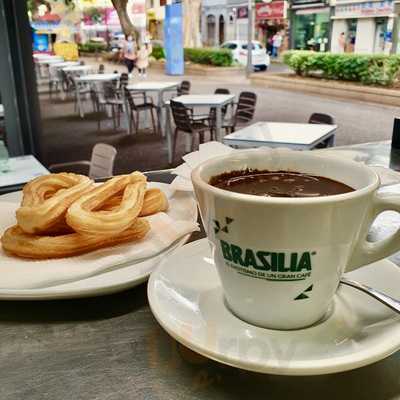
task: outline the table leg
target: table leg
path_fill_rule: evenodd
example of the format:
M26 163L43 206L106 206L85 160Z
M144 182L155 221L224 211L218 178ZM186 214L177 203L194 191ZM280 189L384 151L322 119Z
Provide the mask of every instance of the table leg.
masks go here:
M194 139L194 135L192 134L185 134L185 153L189 153L193 151L193 147L194 143L193 144Z
M78 112L81 118L85 117L84 116L84 112L81 101L80 90L79 83L77 82L75 83L76 93L76 97Z
M131 129L131 115L129 109L129 107L126 96L125 97L125 92L123 89L122 93L123 107L123 114L122 121L123 126L127 133L127 135L131 135L132 134Z
M327 142L327 147L334 147L335 145L335 133L333 133L329 138Z
M165 132L167 140L168 160L168 164L172 164L172 137L172 131L171 114L171 110L169 105L166 105L166 127Z
M216 108L216 125L215 140L222 142L221 128L222 126L222 110L220 106L219 106L217 107Z
M161 90L158 95L157 113L158 121L159 132L163 138L164 136L165 138L166 134L165 129L163 129L165 125L163 108L164 102L164 92Z

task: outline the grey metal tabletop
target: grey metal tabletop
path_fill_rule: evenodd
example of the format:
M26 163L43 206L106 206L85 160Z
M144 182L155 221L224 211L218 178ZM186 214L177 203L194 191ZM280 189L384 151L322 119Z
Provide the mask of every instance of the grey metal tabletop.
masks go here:
M249 398L282 399L400 399L400 380L399 376L400 352L372 365L346 372L321 376L293 377L266 375L246 371L223 365L194 353L172 339L158 324L149 309L146 292L146 283L135 288L117 294L93 298L74 300L27 302L0 301L0 364L2 368L0 376L0 399L27 399L32 400L53 399L86 399L106 400L129 399L238 399ZM367 163L400 169L400 151L391 151L389 143L373 143L343 148L369 154ZM170 172L151 174L148 179L167 182L172 179ZM201 232L193 235L191 240L197 240L205 234ZM400 258L396 256L392 259L400 266Z

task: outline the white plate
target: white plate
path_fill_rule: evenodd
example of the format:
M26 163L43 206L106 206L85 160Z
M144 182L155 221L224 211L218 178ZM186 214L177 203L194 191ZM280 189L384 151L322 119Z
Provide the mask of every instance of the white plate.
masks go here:
M142 262L120 268L81 280L60 285L37 289L26 289L20 290L0 289L0 300L45 300L67 298L73 298L103 295L118 292L138 285L147 280L150 274L165 256L175 251L186 243L191 235L186 236L155 257L150 258ZM197 205L191 194L182 192L174 194L175 198L182 198L182 202L176 202L177 207L168 211L169 215L178 220L190 220L197 221ZM22 192L15 192L0 196L0 201L17 202L21 201ZM161 189L168 195L170 192L169 185L161 183L150 182L148 187L156 187ZM193 198L191 202L186 201L189 198Z
M225 306L219 279L211 255L207 240L204 239L184 246L172 255L151 275L148 286L149 302L154 315L163 328L175 339L196 352L222 363L257 372L285 375L317 375L349 370L375 362L391 354L400 348L400 316L370 297L352 288L341 286L335 298L331 313L324 321L306 329L291 331L268 330L248 324L234 316ZM383 260L352 272L348 276L381 290L390 295L400 298L400 268L388 260ZM264 308L279 306L275 304L264 304Z

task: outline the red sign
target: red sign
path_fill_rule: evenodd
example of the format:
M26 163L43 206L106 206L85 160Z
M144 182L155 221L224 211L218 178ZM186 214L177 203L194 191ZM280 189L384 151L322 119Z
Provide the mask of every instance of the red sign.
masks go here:
M257 3L256 6L256 20L277 19L285 18L285 6L284 1L273 1L270 3Z

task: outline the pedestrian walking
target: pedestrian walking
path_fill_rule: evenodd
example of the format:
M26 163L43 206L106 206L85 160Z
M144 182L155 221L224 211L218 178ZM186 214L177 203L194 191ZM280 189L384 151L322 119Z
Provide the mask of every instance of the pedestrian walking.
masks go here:
M266 49L267 47L267 53L270 55L272 55L273 49L273 35L272 35L267 38Z
M149 44L142 44L142 45L139 50L137 56L137 67L139 71L139 76L146 77L147 75L147 69L149 65L149 57L152 51L151 45Z
M346 44L346 41L345 32L341 32L338 39L338 47L339 53L344 53Z
M136 44L132 36L133 35L128 35L125 40L123 45L122 52L125 64L126 64L128 71L129 76L131 77L133 71L135 66L135 62L137 58L137 53Z
M273 43L272 53L272 57L277 58L279 54L279 50L282 44L283 38L280 32L278 31L273 37L272 41Z

